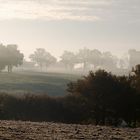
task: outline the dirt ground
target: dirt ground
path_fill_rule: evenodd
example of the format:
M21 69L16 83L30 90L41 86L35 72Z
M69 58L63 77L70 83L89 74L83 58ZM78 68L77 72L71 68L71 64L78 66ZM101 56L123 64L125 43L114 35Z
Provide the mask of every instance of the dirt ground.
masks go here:
M90 125L79 125L71 124L51 123L46 122L42 123L32 122L12 121L0 121L0 140L78 140L82 139L89 140L140 140L140 128L133 129L131 128L119 128L109 127L105 127Z

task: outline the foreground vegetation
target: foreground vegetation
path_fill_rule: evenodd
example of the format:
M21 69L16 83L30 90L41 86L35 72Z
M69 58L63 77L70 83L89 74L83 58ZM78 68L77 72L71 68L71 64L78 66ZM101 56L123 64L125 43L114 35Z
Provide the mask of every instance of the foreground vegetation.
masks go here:
M2 94L0 96L0 119L12 120L19 120L42 121L51 121L67 123L79 123L83 124L88 123L92 123L98 125L113 125L118 126L122 120L126 122L128 126L135 127L139 125L140 121L140 65L138 65L132 71L131 75L127 76L116 76L103 70L100 70L96 72L90 72L89 75L75 82L68 83L68 88L69 94L63 97L50 97L46 95L40 95L26 94L22 96L17 96Z

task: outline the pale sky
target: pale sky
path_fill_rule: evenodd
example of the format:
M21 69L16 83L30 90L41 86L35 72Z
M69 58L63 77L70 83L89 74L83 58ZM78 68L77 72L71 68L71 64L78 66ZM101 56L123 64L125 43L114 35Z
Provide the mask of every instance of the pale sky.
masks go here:
M140 0L0 0L0 42L4 44L17 44L22 52L26 54L26 58L30 54L37 48L46 48L47 51L58 57L61 55L64 50L75 51L82 48L86 47L92 49L98 49L101 51L111 51L113 54L120 55L126 52L129 48L140 50Z

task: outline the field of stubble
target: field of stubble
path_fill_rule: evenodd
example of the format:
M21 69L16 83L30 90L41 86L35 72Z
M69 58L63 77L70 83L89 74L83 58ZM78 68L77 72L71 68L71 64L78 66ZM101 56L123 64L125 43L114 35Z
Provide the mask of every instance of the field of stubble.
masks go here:
M46 122L40 123L36 122L32 122L12 121L0 121L0 140L75 140L79 139L92 140L140 140L140 128L134 128L136 129L128 128L119 128L109 127L105 127L90 125L81 125L71 124L51 123Z

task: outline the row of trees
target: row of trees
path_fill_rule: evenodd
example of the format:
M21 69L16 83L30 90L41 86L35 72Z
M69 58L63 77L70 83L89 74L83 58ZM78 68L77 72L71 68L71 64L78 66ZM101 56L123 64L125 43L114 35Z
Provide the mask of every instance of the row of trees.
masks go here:
M96 70L100 68L105 69L111 71L111 70L122 69L130 69L134 66L139 63L140 59L140 52L135 50L129 50L127 55L126 56L122 58L118 58L118 57L113 55L109 52L100 52L100 51L96 49L93 50L85 48L84 49L80 49L78 53L75 54L75 53L68 51L64 51L63 53L60 57L60 59L59 63L62 63L68 71L69 70L73 70L76 65L79 64L83 64L83 70L87 70L94 69ZM35 62L36 64L42 68L44 66L48 67L49 66L52 64L55 64L57 61L57 59L44 49L40 48L39 49L35 49L37 50L32 54L30 56L31 61Z
M113 56L110 52L106 52L102 53L98 50L92 50L84 48L85 49L78 50L80 51L76 54L75 54L72 52L68 51L64 51L64 52L60 58L60 63L64 64L65 68L68 70L72 70L76 64L82 63L83 64L83 68L84 70L88 69L90 65L94 65L94 67L95 69L100 66L100 67L107 68L108 68L109 70L110 66L116 68L117 65L116 64L117 57ZM31 61L35 62L38 65L42 68L42 67L46 65L48 68L48 66L57 62L57 59L54 57L48 52L46 52L46 50L42 48L39 48L38 50L37 48L33 55L32 53L30 56Z
M8 72L12 72L13 65L14 66L18 67L17 66L22 64L23 62L24 55L21 53L20 52L17 48L18 48L17 45L13 45L13 44L5 46L6 45L0 44L0 71L6 68L7 67Z
M109 52L102 52L96 49L91 50L91 49L84 48L79 50L78 53L74 53L69 51L64 51L62 55L60 57L60 61L57 61L57 59L43 48L39 48L35 50L34 53L29 56L30 59L34 64L35 65L39 66L41 69L45 67L46 69L50 66L57 63L59 65L63 64L66 70L70 70L71 71L74 69L76 65L81 64L83 64L82 65L84 71L88 71L92 69L96 70L99 69L104 69L109 71L113 71L119 69L129 69L129 70L134 66L139 63L140 59L140 52L135 50L129 50L127 55L123 58L119 58L113 55ZM22 53L18 50L18 46L16 45L10 44L12 45L6 45L0 44L0 71L6 68L7 66L8 72L11 72L13 67L16 66L16 67L20 65L24 62L27 64L27 62L22 60L24 59L24 57L23 53Z
M109 69L111 67L109 66L117 68L116 67L116 63L117 57L113 56L110 52L105 52L101 53L100 51L95 49L96 50L92 50L84 48L85 49L80 49L78 53L77 54L71 53L73 52L64 51L64 52L61 57L61 62L65 64L68 68L68 66L72 69L73 69L75 64L82 63L83 63L83 69L85 70L89 68L91 64L92 65L94 66L94 69L98 68L96 67L101 67Z

